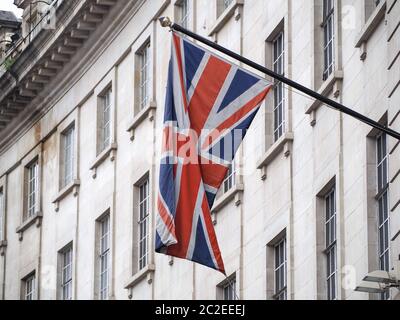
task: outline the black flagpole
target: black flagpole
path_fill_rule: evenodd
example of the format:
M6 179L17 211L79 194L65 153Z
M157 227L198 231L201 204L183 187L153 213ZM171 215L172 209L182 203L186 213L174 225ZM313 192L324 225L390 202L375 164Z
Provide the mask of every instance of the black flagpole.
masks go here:
M225 48L220 45L197 34L192 32L173 22L167 17L160 17L160 22L163 27L168 27L174 30L182 33L197 40L202 43L215 49L257 70L266 74L279 81L304 93L336 110L338 110L355 118L387 134L396 139L400 140L400 133L397 132L363 115L343 105L320 94L302 85L260 65L232 51Z

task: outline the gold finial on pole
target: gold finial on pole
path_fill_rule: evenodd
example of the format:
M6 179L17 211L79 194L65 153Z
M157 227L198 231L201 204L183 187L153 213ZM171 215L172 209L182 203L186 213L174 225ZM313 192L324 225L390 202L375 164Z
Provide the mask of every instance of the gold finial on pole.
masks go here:
M159 20L162 27L170 27L172 26L172 22L169 17L160 17Z

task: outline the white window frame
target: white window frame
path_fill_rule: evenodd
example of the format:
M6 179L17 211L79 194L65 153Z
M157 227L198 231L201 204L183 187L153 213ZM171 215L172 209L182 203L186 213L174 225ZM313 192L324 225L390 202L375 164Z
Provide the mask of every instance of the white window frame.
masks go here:
M37 215L40 195L39 184L40 182L39 157L37 157L25 167L26 173L26 189L25 198L26 208L24 216L24 221L26 221L33 218Z
M175 2L175 4L178 10L178 23L183 27L187 29L191 28L190 27L191 13L192 8L193 0L180 0Z
M139 198L138 199L138 238L138 269L139 271L143 269L148 265L149 261L149 234L150 212L150 186L149 179L147 176L145 180L144 180L137 186Z
M28 301L36 300L36 273L34 272L22 280L23 284L22 299Z
M75 159L75 123L74 123L61 133L61 169L60 190L66 187L73 182L75 175L75 163L74 165Z
M236 181L236 173L235 162L234 159L230 165L229 163L228 171L226 176L224 180L222 185L223 189L222 189L224 194L231 190L235 185Z
M99 283L98 288L99 300L108 300L109 296L110 284L110 271L111 267L110 265L111 261L110 257L111 251L111 218L109 213L108 213L98 221L99 227L99 270L98 279Z
M60 294L61 300L72 300L73 296L73 290L72 292L73 286L73 248L72 244L70 244L60 252L61 265L60 276Z
M151 101L152 81L152 52L151 41L149 38L136 53L138 64L137 66L138 70L138 84L137 89L139 112L147 108Z
M328 300L338 300L338 285L337 250L337 217L336 194L336 186L333 186L326 195L324 199L325 199L325 246L326 268L326 295Z
M390 224L389 201L389 181L388 162L389 158L387 142L387 134L381 133L376 138L376 158L377 186L376 188L377 192L376 197L377 201L378 241L378 248L379 270L390 271ZM390 295L388 291L380 295L380 299L385 300L389 299Z
M274 300L287 300L287 244L286 235L274 245L274 286L275 284L274 291Z
M112 115L113 105L112 101L113 99L112 86L110 85L99 95L98 118L99 116L98 123L98 149L97 154L100 154L109 147L111 146L112 142L112 121L113 117Z
M237 287L236 282L236 276L232 277L225 283L225 284L221 286L222 294L222 300L229 301L233 301L237 300L237 296L236 291Z
M323 81L327 80L330 75L334 72L335 68L335 0L323 0L323 15L322 13L323 20L322 24L323 32Z
M273 111L274 119L274 141L276 142L285 132L286 123L285 108L285 91L284 84L279 81L275 80L274 91L274 113ZM272 44L273 70L277 73L284 76L285 74L285 38L283 30L278 33L278 35L273 39Z

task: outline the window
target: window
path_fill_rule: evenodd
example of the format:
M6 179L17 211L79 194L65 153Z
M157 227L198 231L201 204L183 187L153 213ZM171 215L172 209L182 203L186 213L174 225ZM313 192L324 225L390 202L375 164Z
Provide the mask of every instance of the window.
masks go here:
M61 261L61 295L60 295L62 300L72 300L72 279L73 257L73 250L72 245L70 245L60 253Z
M226 10L227 10L234 0L217 0L217 17L221 16L224 12Z
M5 217L5 198L4 194L3 187L0 187L0 242L4 240L5 240L4 233L5 224L4 226Z
M378 204L378 222L379 262L379 266L380 270L389 271L390 269L390 260L389 241L390 237L389 224L390 221L388 205L389 201L388 196L389 192L388 167L388 157L387 138L386 134L380 134L376 139L377 161L377 193L376 197ZM389 292L381 294L381 299L385 300L389 298Z
M37 207L39 194L39 164L38 160L36 160L26 168L27 172L26 207L26 211L25 220L32 218L36 215L37 211Z
M234 0L223 0L223 5L224 9L227 9L233 1Z
M334 70L334 62L335 58L334 47L335 41L334 18L334 0L324 0L323 5L323 23L322 23L324 35L324 63L323 80L326 80L329 76Z
M285 106L284 87L283 83L275 80L274 93L274 140L277 141L283 134L285 130ZM273 41L273 70L280 75L284 75L284 67L285 69L284 60L284 34L282 30L278 35Z
M139 270L141 270L147 266L148 262L148 248L149 226L149 181L147 178L143 183L138 186L139 190L139 217L138 221L139 237Z
M74 126L71 126L61 134L61 157L62 161L61 166L62 170L61 175L61 183L60 187L61 189L69 185L73 181L74 173L74 134L75 130Z
M142 110L147 107L147 106L150 101L150 96L151 74L150 68L151 62L151 57L150 42L147 42L143 47L138 53L140 73L139 76L139 102L140 110Z
M379 0L366 0L364 1L365 13L365 21L367 21L370 16L371 16L374 11L379 5L381 1Z
M36 286L35 281L36 280L35 273L32 274L24 279L23 282L22 300L35 300L35 289L36 291L35 284Z
M36 14L34 14L30 19L30 20L28 23L28 30L27 30L30 35L29 38L31 42L37 35L38 35L41 30L41 17Z
M111 117L112 101L111 103L112 95L112 88L108 88L99 98L99 110L98 108L99 126L98 131L99 135L98 150L98 154L105 150L106 148L110 146L111 142Z
M224 181L223 182L223 192L226 193L230 190L232 189L235 184L235 164L233 160L232 163L229 165L227 175Z
M99 281L99 294L100 300L107 300L109 295L109 281L110 259L110 217L111 216L107 215L99 221L100 233L100 241L99 246L100 250L99 255L100 272Z
M182 27L187 28L189 27L190 17L190 9L189 4L190 6L190 1L188 0L182 0L178 2L177 5L179 12L178 16L179 22L179 23Z
M325 244L326 266L327 300L337 300L337 246L336 242L337 238L336 231L336 191L334 186L328 193L325 197Z
M286 237L285 237L277 243L274 247L274 251L275 261L274 265L275 285L275 290L274 299L279 300L287 300L287 262L286 241Z
M223 298L223 300L237 300L236 297L237 297L236 292L236 277L233 277L235 278L229 280L226 284L222 286Z

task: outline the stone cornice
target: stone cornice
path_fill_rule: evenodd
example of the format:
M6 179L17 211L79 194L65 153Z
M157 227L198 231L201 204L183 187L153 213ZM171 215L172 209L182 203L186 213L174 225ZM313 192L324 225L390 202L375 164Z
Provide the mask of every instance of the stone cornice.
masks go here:
M78 50L89 38L91 34L111 10L118 0L72 0L67 7L63 1L57 11L57 28L53 30L42 30L33 41L20 52L11 68L11 72L6 72L0 79L0 85L3 89L0 98L0 139L5 138L1 133L8 127L13 127L13 123L21 123L20 115L29 105L32 101L36 99L57 74L72 60Z

